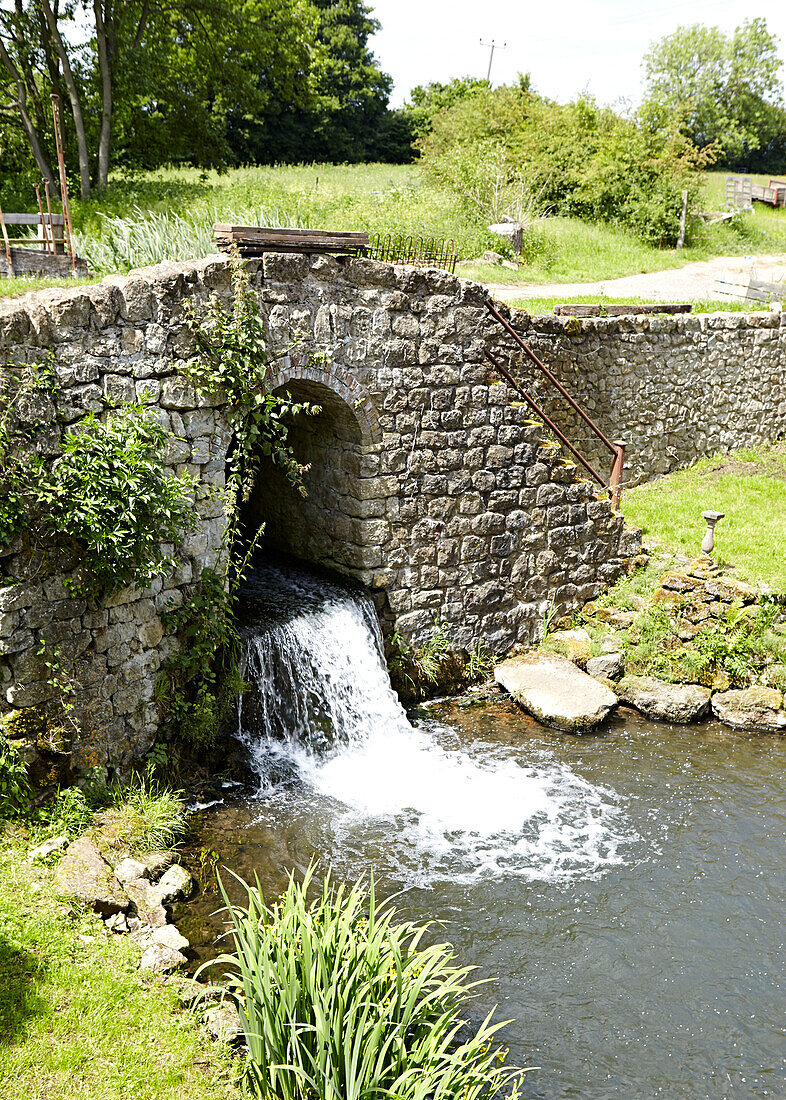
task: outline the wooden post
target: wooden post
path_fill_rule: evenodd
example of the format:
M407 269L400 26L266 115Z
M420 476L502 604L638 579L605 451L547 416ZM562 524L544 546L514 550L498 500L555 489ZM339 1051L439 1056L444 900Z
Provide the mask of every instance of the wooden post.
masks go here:
M35 187L39 212L40 223L38 236L43 242L43 249L45 253L50 252L50 240L40 194L40 188L37 184ZM54 252L54 247L52 244L51 251Z
M684 247L686 228L688 194L688 190L682 190L682 207L679 226L679 232L676 246L679 250Z
M0 208L0 226L2 229L2 235L4 240L7 265L7 270L6 275L10 278L14 277L14 270L10 243L5 222L1 206Z
M49 232L52 246L52 254L64 251L62 247L58 248L52 217L52 212L50 188L49 180L45 179L44 181L47 206L47 211ZM61 237L62 240L62 232Z
M614 456L611 473L609 481L609 487L611 491L611 499L612 509L616 512L620 510L624 464L624 460L626 444L625 440L616 440L613 442L614 452Z
M53 119L61 187L61 195L64 223L64 236L67 252L71 260L72 274L76 275L76 254L73 247L72 232L63 148L62 129L61 103L59 95L53 93L50 97L52 103Z

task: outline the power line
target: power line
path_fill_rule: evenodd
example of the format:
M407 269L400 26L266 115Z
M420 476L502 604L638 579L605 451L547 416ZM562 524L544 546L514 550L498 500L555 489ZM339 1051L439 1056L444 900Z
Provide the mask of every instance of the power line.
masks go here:
M481 46L488 48L490 48L490 53L487 77L487 82L490 82L490 78L493 59L495 49L501 50L506 48L507 44L506 42L499 45L492 39L491 43L486 43L481 40L480 41Z

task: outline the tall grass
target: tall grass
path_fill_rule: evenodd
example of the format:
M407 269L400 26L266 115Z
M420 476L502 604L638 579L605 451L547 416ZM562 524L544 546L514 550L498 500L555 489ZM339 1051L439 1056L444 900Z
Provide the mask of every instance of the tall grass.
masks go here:
M471 260L487 249L505 250L502 240L488 231L486 218L463 207L448 189L425 177L416 165L336 165L314 164L239 168L223 173L179 167L113 177L105 193L83 202L75 198L72 204L78 248L96 272L123 271L161 261L187 259L214 251L209 230L215 220L285 226L453 237L461 260ZM591 225L576 218L550 218L537 222L527 237L524 263L518 272L489 267L465 269L461 274L494 282L593 281L670 268L713 256L786 251L786 211L756 206L753 212L727 223L701 228L692 246L681 250L659 249L612 225ZM703 208L722 208L725 173L707 173Z
M256 887L241 882L248 896L245 905L231 903L221 886L231 923L230 934L235 950L206 965L223 967L243 1025L248 1049L245 1077L249 1092L263 1100L375 1100L384 1096L405 1100L475 1100L510 1087L509 1097L518 1097L517 1072L503 1068L506 1052L493 1044L501 1023L491 1024L491 1013L478 1027L470 1027L462 1011L480 983L467 980L471 968L455 966L452 948L446 944L421 947L429 926L394 921L394 907L376 900L373 886L333 887L328 876L314 902L307 899L314 872L310 869L301 885L291 879L283 898L268 908Z
M110 845L134 852L172 848L186 832L185 806L182 794L147 778L140 780L128 788L115 788L111 793L113 805L101 816L102 835Z
M170 210L146 212L135 206L128 216L100 214L98 233L75 233L77 252L86 259L93 270L105 273L152 265L168 261L183 261L201 257L217 251L213 239L213 224L217 221L227 221L233 224L265 225L271 227L303 227L304 219L275 210L255 208L242 208L229 211L209 210L198 211L189 218Z

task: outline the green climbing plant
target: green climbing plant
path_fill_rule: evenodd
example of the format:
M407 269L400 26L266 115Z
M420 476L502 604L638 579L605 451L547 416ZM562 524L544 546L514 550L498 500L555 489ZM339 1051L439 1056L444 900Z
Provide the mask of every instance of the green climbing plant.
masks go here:
M0 375L0 547L8 545L21 528L26 526L36 505L36 489L45 471L44 460L35 450L36 440L47 422L41 410L56 389L57 377L49 357L40 364L30 363L17 367L7 367Z
M236 253L231 258L231 300L228 310L218 295L211 295L205 303L186 302L186 321L196 341L198 353L184 368L187 377L199 393L212 398L220 394L226 399L225 414L234 433L234 447L229 460L229 487L242 499L248 499L262 459L267 458L282 468L290 482L304 496L303 476L308 467L297 461L289 437L292 417L317 415L322 409L318 405L267 392L271 364L281 357L268 348L262 317L245 265Z

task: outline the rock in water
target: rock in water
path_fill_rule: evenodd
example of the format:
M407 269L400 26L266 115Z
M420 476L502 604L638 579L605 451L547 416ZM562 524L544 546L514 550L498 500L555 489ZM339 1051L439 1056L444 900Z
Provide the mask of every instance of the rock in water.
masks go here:
M712 696L712 709L717 718L732 727L760 732L780 732L786 730L786 713L783 708L784 704L784 695L774 689L756 686L745 689L721 692Z
M638 676L626 676L619 682L618 691L620 699L634 707L652 719L677 723L687 723L701 716L708 709L711 693L710 689L701 686L669 683L652 677Z
M129 909L130 900L91 839L87 837L81 837L70 844L55 871L54 880L55 889L61 894L78 899L105 917Z
M545 724L570 732L581 733L592 729L602 722L617 703L617 697L613 692L579 669L567 658L549 652L536 652L502 662L495 667L495 678L516 700L526 711Z

